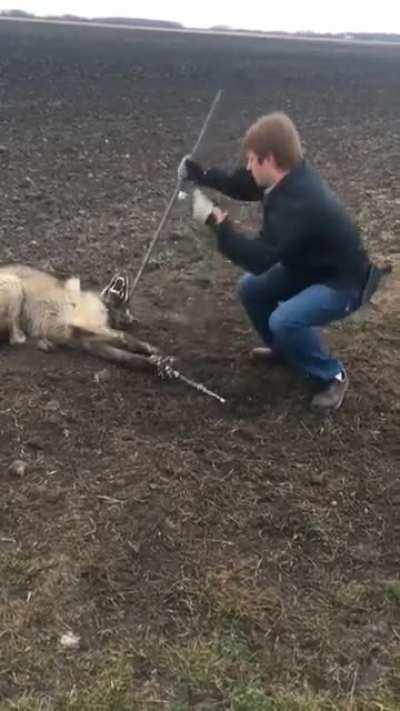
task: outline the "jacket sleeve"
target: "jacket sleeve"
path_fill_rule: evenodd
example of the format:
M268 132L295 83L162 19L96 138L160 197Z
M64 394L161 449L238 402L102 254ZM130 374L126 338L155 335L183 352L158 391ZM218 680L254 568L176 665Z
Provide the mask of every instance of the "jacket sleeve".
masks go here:
M258 201L262 200L264 191L255 182L250 171L244 168L239 169L233 173L229 174L217 168L214 168L204 171L202 178L198 182L199 185L211 188L236 200L245 201Z
M217 235L219 251L233 263L254 274L260 274L266 271L276 263L281 261L288 262L299 259L304 248L305 239L301 225L289 216L282 222L279 240L275 243L263 237L251 238L236 231L228 219L217 225L213 228Z

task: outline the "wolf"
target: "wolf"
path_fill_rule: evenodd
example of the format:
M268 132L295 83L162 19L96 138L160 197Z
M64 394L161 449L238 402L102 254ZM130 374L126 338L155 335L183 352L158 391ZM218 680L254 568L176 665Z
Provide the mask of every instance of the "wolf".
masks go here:
M110 282L99 292L82 289L79 277L58 272L49 272L21 264L0 266L0 336L8 338L10 345L23 344L32 339L39 349L50 352L59 347L70 348L134 368L151 366L158 352L155 347L134 337L128 330L134 321L129 305L129 279L126 273L121 272L114 275Z

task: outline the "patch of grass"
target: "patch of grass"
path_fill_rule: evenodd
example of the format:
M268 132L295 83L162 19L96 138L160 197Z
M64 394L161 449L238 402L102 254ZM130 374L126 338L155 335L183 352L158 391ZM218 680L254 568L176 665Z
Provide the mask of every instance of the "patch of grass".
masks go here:
M348 584L340 586L334 593L334 599L337 604L344 607L353 607L360 604L361 602L365 601L370 591L369 590L368 586L358 583L353 582Z
M400 704L395 698L384 693L369 699L352 699L334 700L327 697L309 693L302 694L292 693L279 693L267 694L260 688L252 684L242 689L236 689L231 697L230 711L399 711Z
M252 652L245 636L234 628L227 633L209 640L205 639L190 644L183 648L168 646L163 649L161 662L164 672L178 680L180 697L185 689L188 693L184 694L191 698L201 691L207 696L207 702L195 706L201 711L209 711L213 708L223 708L232 711L332 711L338 707L318 696L277 693L271 693L266 690L257 656ZM171 711L189 711L192 707L191 702L178 701L170 706Z
M111 663L109 668L101 672L93 680L93 685L78 689L74 688L69 692L51 699L39 699L33 696L25 696L17 700L0 702L0 711L140 711L164 708L159 695L159 690L155 684L150 683L144 684L142 690L134 689L132 683L132 665L125 656Z
M337 707L321 697L317 696L305 696L294 694L277 694L269 695L259 686L255 682L242 687L237 687L232 690L230 701L232 711L333 711Z
M391 581L386 584L384 589L386 598L391 602L396 603L394 604L400 605L400 581Z
M212 606L220 616L233 620L258 622L266 617L275 617L281 611L281 603L279 593L275 590L259 583L254 573L254 565L244 563L241 567L234 569L222 569L210 572L206 580L206 590Z
M324 538L324 532L321 525L319 521L315 519L308 519L304 525L304 536L305 540L309 542L313 542L322 541Z
M157 672L154 680L146 681L134 678L137 654L128 652L118 654L106 668L97 669L90 682L81 688L76 688L52 698L39 698L33 695L25 695L17 699L0 702L0 711L153 711L163 708L173 711L210 711L224 709L228 711L399 711L400 703L385 688L367 697L360 697L335 699L327 695L316 694L309 690L299 692L268 688L260 673L256 658L252 653L245 637L233 630L228 634L180 646L152 644L147 651L148 657Z
M246 638L239 632L233 629L226 633L209 639L198 639L181 648L175 645L166 645L160 650L159 659L162 668L171 672L182 681L194 687L201 688L208 686L220 688L221 684L226 685L233 683L236 678L240 678L243 672L250 673L255 662Z
M42 701L34 699L33 697L26 696L16 701L5 701L0 704L0 711L51 711L53 707L47 702Z
M15 550L2 555L1 566L1 573L2 585L6 584L10 588L21 585L26 583L30 577L32 561L30 557L26 555L19 550Z
M172 250L164 250L163 254L156 254L150 258L147 264L147 270L150 272L158 270L167 265L172 263L173 259L172 258Z
M344 703L339 707L345 711L399 711L400 707L400 702L395 696L383 688L382 690L368 698L364 698L355 699L352 708Z

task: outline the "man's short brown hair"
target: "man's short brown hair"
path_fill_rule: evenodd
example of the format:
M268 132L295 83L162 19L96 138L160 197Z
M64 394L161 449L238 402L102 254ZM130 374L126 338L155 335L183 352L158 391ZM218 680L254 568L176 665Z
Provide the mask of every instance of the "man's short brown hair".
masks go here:
M243 152L253 151L261 162L268 154L273 154L279 168L283 170L289 170L301 161L303 157L303 151L300 138L296 127L292 120L283 112L274 112L261 117L248 129L243 140Z

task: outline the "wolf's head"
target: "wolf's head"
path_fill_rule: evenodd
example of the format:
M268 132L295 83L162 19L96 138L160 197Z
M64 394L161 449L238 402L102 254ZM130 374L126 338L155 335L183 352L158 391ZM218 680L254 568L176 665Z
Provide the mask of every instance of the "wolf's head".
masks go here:
M102 291L100 296L108 311L111 327L117 329L122 330L126 329L135 321L129 306L129 279L127 274L121 272L114 275L108 285Z

